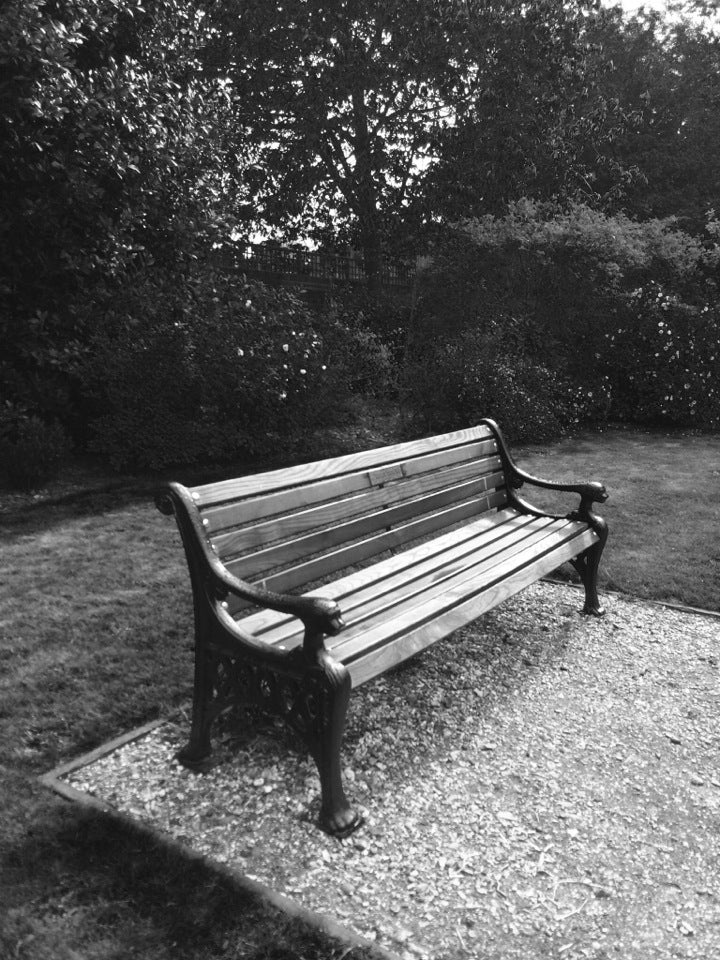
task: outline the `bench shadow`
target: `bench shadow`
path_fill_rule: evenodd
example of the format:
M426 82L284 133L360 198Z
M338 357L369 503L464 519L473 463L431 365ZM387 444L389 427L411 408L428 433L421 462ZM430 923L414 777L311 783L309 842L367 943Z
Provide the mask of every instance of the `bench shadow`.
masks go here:
M555 620L545 623L540 615L533 629L524 632L507 626L503 607L490 611L472 623L352 691L341 751L343 769L351 769L354 781L344 783L351 803L373 808L374 782L379 779L379 795L393 783L406 783L418 774L418 767L448 755L451 750L471 748L472 731L485 730L484 736L492 740L493 714L502 713L504 704L515 699L538 671L562 671L574 626L581 617L583 590L568 589ZM260 741L266 762L288 755L308 759L308 769L315 770L301 737L279 719L250 708L232 711L216 721L213 732L214 756L217 763L231 762ZM316 824L319 798L309 804L301 820ZM470 712L474 719L469 729L466 720ZM184 737L189 731L189 724L181 730Z
M350 960L371 960L373 953L357 947L344 954L328 936L299 919L287 916L235 882L232 877L192 857L145 828L102 812L56 803L43 808L24 837L4 851L4 881L11 884L14 868L20 878L32 872L37 879L37 896L22 912L9 910L8 923L0 922L0 946L4 938L33 941L33 953L16 956L52 956L57 960L78 956L72 946L97 947L99 955L119 957L142 956L175 957L180 944L183 956L242 956L248 960L288 960L292 957L329 958L342 954Z

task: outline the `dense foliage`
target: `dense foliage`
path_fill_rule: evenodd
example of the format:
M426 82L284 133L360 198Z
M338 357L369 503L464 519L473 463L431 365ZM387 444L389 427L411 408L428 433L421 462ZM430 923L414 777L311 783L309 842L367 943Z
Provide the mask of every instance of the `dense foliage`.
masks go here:
M387 357L376 337L335 317L313 318L305 305L284 291L270 289L257 282L243 282L203 263L202 269L167 275L160 288L152 271L112 298L101 323L95 328L82 374L84 388L93 405L91 445L117 466L159 468L179 463L220 462L246 454L276 454L319 426L338 421L355 391L380 389L388 373Z
M406 399L428 424L470 419L490 404L518 423L533 401L555 419L611 415L710 426L717 423L712 385L717 341L715 210L720 210L716 160L720 40L710 4L695 0L672 3L673 18L642 11L632 17L590 0L497 0L300 2L234 4L224 0L5 0L0 30L0 438L29 478L47 475L68 445L94 447L115 462L151 465L261 449L273 438L299 437L324 405L341 411L347 392L378 389L393 362ZM331 250L350 244L362 250L371 290L341 291L326 317L269 290L246 296L242 274L220 262L217 248L260 230L279 239L312 239ZM429 247L433 265L404 304L381 300L377 286L381 256L401 252L412 262ZM297 341L309 350L305 372L289 380L277 351ZM419 377L431 377L429 394L412 388ZM447 224L471 217L454 232Z
M625 211L640 219L676 216L684 227L694 232L702 231L708 209L720 209L720 183L712 157L716 155L720 134L720 27L717 4L699 0L670 3L667 17L652 8L639 9L633 17L623 17L620 8L606 10L589 24L589 36L604 61L613 65L603 78L602 87L606 97L617 102L622 113L633 118L633 122L615 133L609 152L622 168L635 171L620 200Z
M79 436L83 427L72 414L79 392L78 374L99 309L88 309L98 294L130 282L138 267L153 265L159 273L178 259L188 259L230 226L241 170L226 138L232 108L221 83L200 81L197 51L204 41L203 16L198 4L164 0L144 8L139 1L90 0L50 3L39 0L9 0L0 19L0 245L0 337L4 345L0 379L6 397L31 407L46 419L63 418Z
M465 419L465 370L476 363L470 344L483 344L478 354L488 390L503 369L508 398L502 405L511 421L518 417L512 403L522 402L526 418L534 417L533 408L556 410L561 419L600 417L712 427L720 427L720 399L714 386L720 355L720 318L716 300L720 248L715 241L716 223L710 222L703 238L684 233L672 220L638 222L624 215L603 214L579 203L562 206L524 201L510 205L504 217L487 216L457 226L436 249L431 267L424 273L422 301L415 338L421 356L425 344L443 342L445 353L458 354L457 377L437 379L438 402L447 408L450 389L455 420ZM550 378L537 375L543 369L555 372ZM562 403L571 397L575 412Z
M720 366L720 312L715 294L709 301L689 302L671 288L652 280L625 295L614 317L613 330L605 332L597 367L603 370L602 382L607 393L610 413L619 419L635 422L663 422L685 427L720 428L720 388L717 383Z
M549 440L561 435L568 427L579 423L580 405L570 382L531 356L518 330L513 331L513 323L507 319L503 322L492 322L477 328L468 328L455 337L434 339L432 348L415 349L408 355L401 382L405 404L424 429L432 431L455 429L472 424L485 417L496 419L514 440Z
M422 0L347 0L329 5L290 0L279 5L258 1L240 5L216 4L213 16L217 30L206 56L207 64L229 79L257 151L251 178L256 216L286 237L299 234L337 242L340 235L361 247L371 276L377 272L381 250L390 246L413 247L434 218L487 209L537 189L544 195L584 193L592 167L602 167L606 181L595 190L610 191L625 177L619 161L604 150L626 121L617 99L608 99L598 83L608 67L598 61L586 27L596 5L590 0L518 4L513 0L467 0L445 3Z

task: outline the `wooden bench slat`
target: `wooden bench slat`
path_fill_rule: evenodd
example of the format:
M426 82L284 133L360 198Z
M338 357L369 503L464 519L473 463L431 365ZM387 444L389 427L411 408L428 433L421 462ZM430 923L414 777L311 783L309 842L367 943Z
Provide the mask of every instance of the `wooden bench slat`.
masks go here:
M458 551L471 548L470 541L475 541L480 537L485 537L489 540L510 535L514 529L527 523L533 523L536 518L519 516L514 510L505 509L479 517L470 521L460 527L404 550L373 565L346 575L342 580L336 582L343 585L337 599L340 603L343 598L361 589L371 588L385 577L399 573L429 557L453 555Z
M353 623L349 629L327 641L327 645L337 657L346 663L397 633L403 633L417 621L437 616L467 596L484 589L488 583L515 573L537 557L550 552L577 538L585 529L582 525L569 521L557 521L545 528L531 532L517 543L510 544L507 550L488 556L481 552L475 562L446 577L439 578L433 585L418 592L410 582L404 590L397 591L392 609L380 609L372 620Z
M405 633L398 632L393 640L347 664L353 687L357 687L471 622L487 611L552 571L564 561L573 557L581 550L593 545L598 538L591 531L587 531L572 541L568 541L556 550L529 563L510 578L504 578L498 571L498 577L480 591L445 610L436 609L435 618L421 622L417 619Z
M476 462L458 465L410 480L391 484L284 516L249 525L239 530L215 536L212 541L216 554L223 560L278 541L287 542L308 531L317 531L351 518L370 514L379 508L385 510L395 505L441 489L452 489L464 481L486 479L489 486L500 486L504 478L499 457L483 461L479 467Z
M194 487L191 492L198 508L256 494L263 494L320 479L371 468L398 460L406 460L420 455L492 438L492 432L484 425L440 435L396 444L306 464Z
M446 528L461 521L476 517L480 514L506 504L507 496L505 490L495 490L485 496L463 502L366 538L313 558L259 580L267 589L283 592L290 591L304 584L320 580L328 574L335 573L387 551L399 548L416 539ZM233 614L249 605L237 598L228 598L229 611ZM235 573L232 563L227 563L228 569Z
M406 570L417 564L431 562L435 559L440 563L444 556L455 556L458 551L472 548L479 537L499 537L509 534L516 526L530 522L536 518L520 517L515 510L504 509L493 513L487 513L448 532L422 542L346 575L341 578L309 592L305 595L321 595L342 604L349 597L362 590L374 589L388 577L403 576ZM252 632L261 635L266 630L285 622L294 622L296 618L288 614L282 614L266 609L254 613L242 620Z
M416 549L406 551L363 570L339 580L320 591L323 595L339 603L346 623L353 629L358 618L365 619L382 605L392 605L404 591L418 591L447 579L464 568L475 565L482 559L502 551L506 553L511 546L552 523L552 521L514 515L492 526L478 525L474 536L469 536L468 525L446 537L430 540ZM243 620L243 626L259 639L274 645L286 643L290 638L302 636L302 625L295 617L264 611Z
M226 567L246 580L284 564L328 550L352 540L367 536L379 530L440 510L454 503L480 497L502 481L502 473L461 482L432 493L415 497L388 508L375 511L350 520L261 549L237 559L226 560ZM477 509L478 514L483 509L480 504Z
M252 521L257 521L295 509L312 506L319 503L371 489L375 484L388 481L381 480L384 468L380 467L313 482L272 493L256 496L217 506L206 507L202 512L203 520L209 535ZM407 479L467 461L477 461L479 473L487 468L483 461L488 457L490 462L500 463L495 440L486 440L423 455L410 460L390 465L391 469L399 469Z
M386 576L402 575L407 568L437 556L438 560L446 553L455 549L467 548L467 542L476 540L478 536L487 535L503 536L503 530L510 531L519 517L514 510L500 510L496 513L485 514L451 531L432 538L361 569L357 570L314 590L309 591L302 596L322 596L341 604L356 591L373 588L378 584L382 584ZM278 613L274 610L260 610L242 618L243 628L249 630L260 638L266 630L274 629L282 624L296 623L297 619L290 614Z

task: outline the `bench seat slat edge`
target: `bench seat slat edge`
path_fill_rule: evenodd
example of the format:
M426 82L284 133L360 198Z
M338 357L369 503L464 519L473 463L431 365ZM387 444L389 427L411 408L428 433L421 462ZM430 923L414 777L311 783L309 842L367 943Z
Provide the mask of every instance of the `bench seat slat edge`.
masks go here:
M418 623L406 632L380 647L362 655L347 665L353 687L357 687L446 636L467 625L484 613L549 573L563 562L575 556L579 549L593 545L597 538L590 530L573 543L565 544L563 548L539 558L510 579L501 579L486 590L468 599L435 618L423 623Z
M345 662L354 659L358 650L367 650L373 645L374 637L386 637L391 633L404 633L408 626L443 612L444 607L451 609L462 598L488 589L488 585L499 579L514 578L529 562L561 548L586 533L588 529L572 521L548 523L544 528L528 532L527 536L488 556L482 554L472 563L423 590L415 591L409 590L406 596L399 594L393 606L385 613L370 614L369 622L355 623L350 630L329 639L327 645L337 657Z

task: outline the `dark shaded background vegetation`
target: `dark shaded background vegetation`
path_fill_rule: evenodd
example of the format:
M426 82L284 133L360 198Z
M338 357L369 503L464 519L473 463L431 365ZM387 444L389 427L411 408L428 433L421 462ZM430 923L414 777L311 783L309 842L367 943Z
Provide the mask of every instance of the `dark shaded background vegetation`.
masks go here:
M67 450L99 452L111 465L144 469L296 446L307 429L350 416L354 394L374 391L403 406L414 429L458 426L489 412L513 435L555 436L563 424L610 418L715 429L720 404L713 385L718 353L718 174L720 47L709 4L678 3L674 20L643 12L630 19L588 1L516 5L508 0L457 4L345 2L329 7L302 2L229 4L221 0L130 0L8 0L0 25L0 266L0 438L11 483L28 487L48 476ZM328 251L356 247L364 257L369 290L340 290L321 309L242 277L219 252L252 235L313 242ZM411 303L389 305L378 285L380 261L390 255L421 260Z

